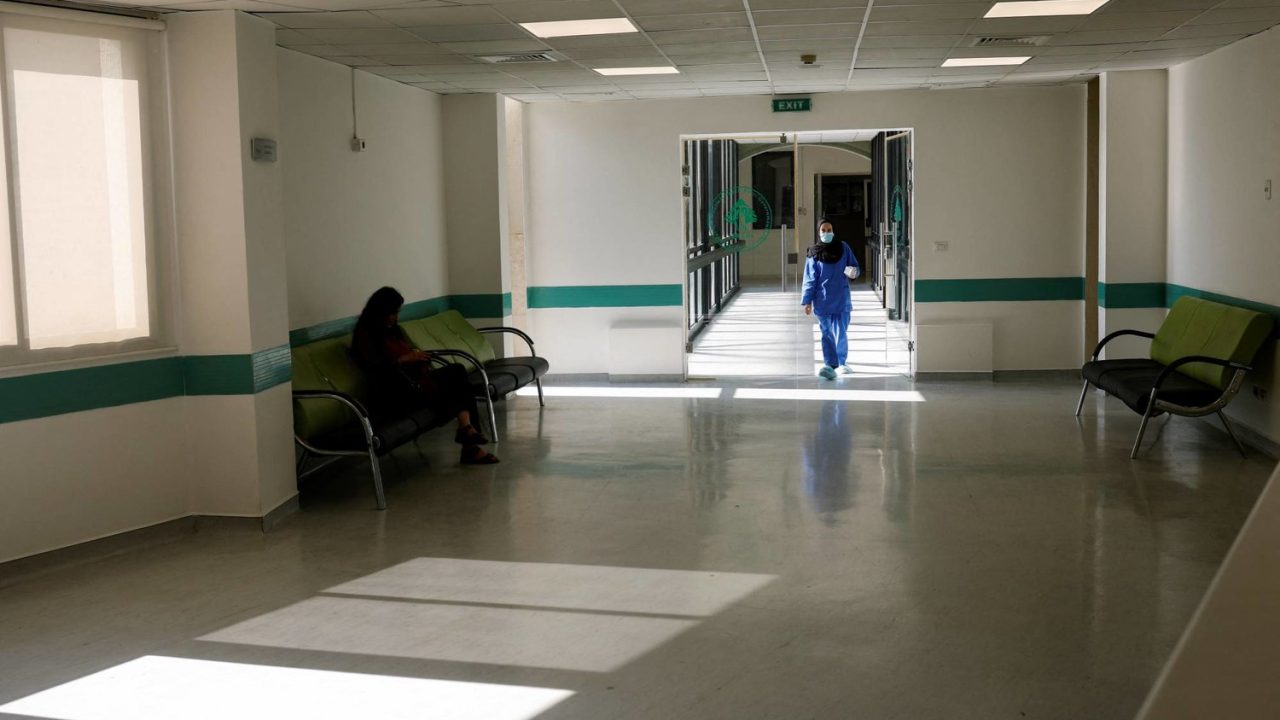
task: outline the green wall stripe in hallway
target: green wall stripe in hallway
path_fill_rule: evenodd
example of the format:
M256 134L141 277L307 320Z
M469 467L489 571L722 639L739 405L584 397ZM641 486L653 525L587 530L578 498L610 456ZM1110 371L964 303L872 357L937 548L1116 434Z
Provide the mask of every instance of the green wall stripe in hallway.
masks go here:
M684 302L684 287L679 284L659 285L556 286L528 287L528 308L535 309L566 308L643 307L682 307Z
M1098 301L1100 307L1114 309L1165 308L1166 283L1161 282L1125 283L1108 283L1098 282Z
M171 357L43 373L0 379L0 423L12 422L82 411L164 399L184 395L183 363L181 358Z
M1084 279L1080 277L1041 277L1036 278L939 279L915 281L915 302L956 302L1084 300Z
M280 346L248 355L211 355L179 356L49 372L0 379L0 423L5 423L183 396L236 395L252 395L291 381L291 358L288 346Z
M486 294L469 294L449 295L449 308L459 311L466 318L501 318L511 314L512 298L511 293L488 293Z

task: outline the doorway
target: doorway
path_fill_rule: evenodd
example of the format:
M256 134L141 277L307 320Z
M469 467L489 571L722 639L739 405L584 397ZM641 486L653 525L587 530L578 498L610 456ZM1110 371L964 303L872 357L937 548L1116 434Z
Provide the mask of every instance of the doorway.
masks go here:
M686 375L691 378L813 376L822 361L814 320L804 315L799 300L807 248L815 241L818 221L824 216L834 224L837 238L849 245L864 274L850 286L854 310L849 332L850 366L855 370L849 379L911 375L910 142L910 131L874 130L867 131L775 132L681 137L686 266ZM906 159L895 171L888 164Z

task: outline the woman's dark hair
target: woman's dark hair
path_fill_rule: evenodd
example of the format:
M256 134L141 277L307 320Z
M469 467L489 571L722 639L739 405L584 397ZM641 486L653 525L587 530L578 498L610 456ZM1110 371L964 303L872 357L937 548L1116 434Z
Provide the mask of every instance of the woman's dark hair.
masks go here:
M391 287L382 287L373 293L367 301L357 321L355 328L356 334L363 335L371 334L375 336L381 335L387 331L386 322L387 317L398 312L404 304L404 298L398 291Z

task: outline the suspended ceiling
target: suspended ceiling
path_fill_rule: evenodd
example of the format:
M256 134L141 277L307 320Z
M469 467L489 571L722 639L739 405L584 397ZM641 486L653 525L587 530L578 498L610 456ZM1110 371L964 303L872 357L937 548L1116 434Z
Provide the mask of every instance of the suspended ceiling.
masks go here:
M515 2L359 0L204 0L196 2L145 0L123 4L165 11L236 9L253 12L278 24L277 44L440 93L503 93L528 102L834 92L850 90L1003 86L1081 82L1106 70L1165 68L1189 60L1280 24L1280 0L1113 0L1089 16L983 19L993 2L898 0L868 0L520 0ZM629 16L642 32L539 40L516 23ZM1029 54L1032 60L1015 67L940 68L944 59ZM556 62L494 65L477 59L481 55L546 51L563 58ZM604 77L590 68L675 65L679 75ZM1047 36L1039 46L986 48L972 46L980 37ZM817 67L801 67L801 54L817 54Z

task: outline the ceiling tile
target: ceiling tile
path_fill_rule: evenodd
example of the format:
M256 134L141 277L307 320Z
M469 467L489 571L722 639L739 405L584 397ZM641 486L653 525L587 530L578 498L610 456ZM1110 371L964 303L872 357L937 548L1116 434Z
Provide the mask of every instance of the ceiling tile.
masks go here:
M357 56L335 56L326 58L329 61L353 67L362 67L383 66L387 65L372 58Z
M532 1L498 3L491 6L494 10L511 21L519 23L621 17L623 14L611 0L534 0Z
M744 42L754 44L754 37L749 27L706 30L648 32L648 36L656 43L661 46L676 44L696 44L706 46L711 46L731 42Z
M864 37L860 47L875 49L935 48L951 48L964 39L964 35L954 35L952 36L908 36Z
M1259 22L1263 21L1280 22L1280 2L1270 7L1226 9L1211 10L1200 15L1188 23L1193 25L1208 24L1225 24L1243 22Z
M180 6L182 11L234 10L259 13L298 10L300 7L262 2L255 0L210 0L206 2L185 3Z
M693 45L689 44L661 45L662 51L672 58L703 57L730 54L755 53L757 49L754 42L731 42L729 43L697 44Z
M749 28L750 24L746 12L647 16L634 18L636 22L643 30L651 32L701 30L732 28Z
M970 30L973 23L966 21L906 22L873 22L868 24L866 35L871 37L884 36L958 35L963 34Z
M401 29L310 29L302 32L321 43L332 44L350 44L403 43L417 41L421 39Z
M922 59L910 58L888 59L873 59L865 58L860 54L856 65L856 69L912 68L935 68L940 66L942 59Z
M862 27L862 23L847 23L843 24L817 25L774 26L757 28L761 40L804 39L807 38L821 39L830 38L856 38Z
M511 98L524 103L553 102L558 102L562 100L560 96L549 93L521 93L509 95Z
M940 61L948 55L948 48L915 48L893 49L877 49L859 48L859 60L930 59L934 59Z
M427 40L435 42L467 42L482 41L528 39L530 35L519 27L509 24L485 24L481 25L448 25L407 28L415 35Z
M258 15L286 28L305 29L346 28L369 28L392 27L392 23L366 11L350 11L348 12L311 12L265 13Z
M864 16L864 10L860 8L848 9L804 10L770 11L754 11L753 15L757 26L796 25L816 25L830 23L861 23Z
M1159 29L1130 29L1128 30L1092 31L1066 33L1052 37L1049 41L1048 45L1077 45L1142 42L1157 39L1164 32Z
M352 55L377 55L381 56L396 55L424 55L433 54L446 55L450 53L440 46L424 41L420 41L412 43L351 44L346 44L334 46L344 53Z
M315 40L302 33L293 30L283 29L277 29L276 34L276 45L287 47L293 45L315 44Z
M362 55L366 53L355 50L350 46L342 45L328 45L316 44L313 40L308 44L290 46L289 49L310 55L323 58L327 58L346 55Z
M702 67L710 65L722 65L731 64L760 66L759 53L752 51L737 53L722 53L714 55L696 56L672 58L679 67Z
M490 54L531 53L544 52L548 50L547 46L533 39L526 38L517 40L482 41L470 42L454 42L440 43L440 47L461 54Z
M1152 12L1187 10L1205 10L1219 4L1222 0L1111 0L1094 13L1098 15L1121 13Z
M972 35L1048 35L1068 32L1080 25L1082 19L1078 17L1053 17L1005 18L981 19L974 23L967 32Z
M1150 50L1180 48L1202 48L1207 52L1211 49L1225 46L1246 37L1245 35L1230 35L1226 36L1220 36L1157 40L1140 46L1140 49L1146 49Z
M1105 30L1139 28L1155 28L1172 29L1195 18L1201 12L1193 10L1176 12L1116 13L1091 16L1083 20L1076 29L1080 31L1095 30Z
M446 54L420 54L404 55L396 54L394 55L371 55L372 58L388 65L399 66L445 66L464 65L469 63L469 59L460 55Z
M1044 46L1033 48L1029 48L1029 52L1042 57L1079 55L1083 56L1109 52L1126 52L1146 47L1147 43L1113 43L1115 44L1086 45Z
M743 10L742 0L680 0L676 2L669 0L621 0L622 5L628 13L635 17L651 15L671 14L684 12L693 13L726 12ZM756 2L752 1L752 8L756 10ZM805 0L807 4L812 0Z
M565 37L542 39L557 50L622 47L652 47L651 41L643 33L628 33L624 34Z
M567 56L580 61L584 61L615 58L646 58L652 60L662 60L663 56L654 47L644 47L595 48L564 51Z
M863 0L804 0L799 3L795 0L750 0L752 10L790 10L802 6L809 9L836 8L864 8L868 4ZM876 0L876 6L884 4L884 0ZM921 0L914 0L912 4L918 4Z
M1233 34L1249 35L1261 32L1271 28L1276 23L1269 21L1263 22L1204 25L1187 25L1176 29L1164 35L1161 39L1174 39L1208 37Z
M889 21L933 21L956 20L975 20L981 18L991 7L991 3L954 2L945 4L930 4L895 6L883 6L878 3L874 6L871 17L872 22Z
M631 90L631 94L638 99L659 99L689 97L700 97L704 94L699 90L695 88L689 89L653 91Z
M452 7L373 10L373 14L401 27L420 27L440 25L477 25L502 23L503 19L499 14L486 7L461 7Z

